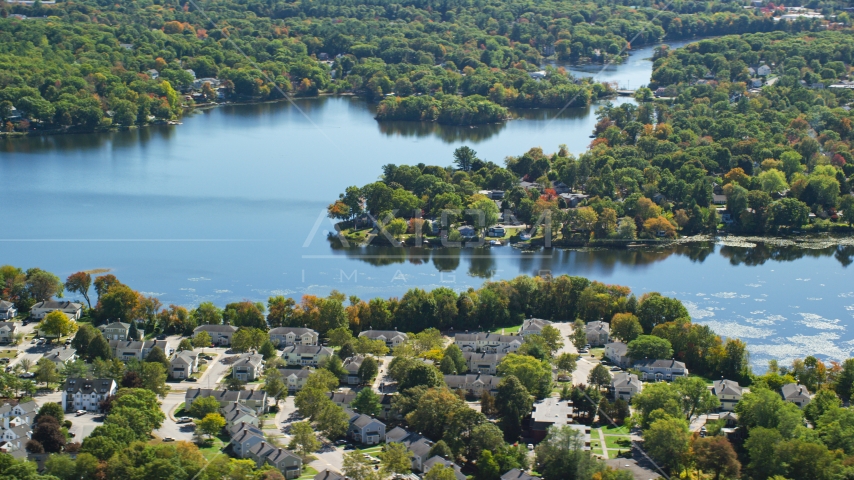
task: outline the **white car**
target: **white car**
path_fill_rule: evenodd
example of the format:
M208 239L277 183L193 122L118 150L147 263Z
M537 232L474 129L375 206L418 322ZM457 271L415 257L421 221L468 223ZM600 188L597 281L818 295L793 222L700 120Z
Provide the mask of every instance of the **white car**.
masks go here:
M86 414L88 412L85 410L77 410L76 412L76 416L81 416Z

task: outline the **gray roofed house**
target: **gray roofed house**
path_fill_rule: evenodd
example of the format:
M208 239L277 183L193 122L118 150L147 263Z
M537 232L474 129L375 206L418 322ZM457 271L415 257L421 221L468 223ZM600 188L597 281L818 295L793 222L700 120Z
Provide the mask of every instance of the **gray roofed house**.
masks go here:
M537 334L541 333L543 326L550 325L554 322L547 320L534 318L530 318L525 320L522 325L520 329L519 334L523 336L531 334Z
M128 336L131 328L131 324L122 322L115 322L97 327L103 332L104 336L107 340L122 340L120 341L128 340ZM137 338L143 338L144 334L141 330L138 330L140 336Z
M226 407L230 404L235 403L239 403L251 408L258 413L266 412L266 393L262 390L249 390L245 389L237 391L227 390L216 390L205 388L189 388L185 394L185 408L189 409L194 401L200 398L213 397L218 401L221 407Z
M299 477L301 473L301 458L287 450L263 441L260 443L256 443L248 449L248 457L254 460L259 468L266 463L269 463L278 469L287 479L291 479Z
M278 327L270 330L270 339L273 344L279 347L294 345L318 345L319 336L317 332L308 328L282 327Z
M386 433L386 440L388 443L401 442L411 435L408 431L399 426Z
M622 342L612 342L605 344L605 348L604 355L615 364L623 368L629 368L631 365L631 359L627 353L627 345Z
M412 454L412 469L415 471L424 471L424 463L429 457L430 451L434 445L433 442L426 438L419 435L414 435L402 442L409 450Z
M618 372L613 375L610 389L616 400L617 398L628 401L643 390L643 384L637 376L637 375L625 372Z
M15 335L17 332L17 327L15 323L11 322L0 322L0 343L10 343L15 340Z
M193 336L194 338L198 336L200 332L205 331L210 335L213 344L217 345L226 346L230 345L232 337L239 328L229 325L202 325L195 328Z
M234 377L245 382L253 381L260 377L262 372L264 361L262 355L257 353L245 353L240 355L237 361L233 364L232 368Z
M281 375L283 380L286 384L290 392L295 392L302 389L313 370L308 368L279 368L278 371Z
M718 399L721 405L721 410L728 411L732 411L737 403L742 397L744 389L736 382L731 380L721 379L714 382L713 381L712 392Z
M424 462L422 468L425 473L430 471L435 465L442 465L449 468L453 469L455 476L457 480L464 480L467 478L466 475L461 472L461 467L455 463L437 455L434 455Z
M251 424L258 427L259 421L253 409L248 410L241 408L233 408L222 416L226 419L226 428L230 428L236 425L243 424Z
M788 383L790 384L783 385L781 389L781 394L784 400L798 405L798 407L803 408L812 401L812 395L807 388L802 385L793 383Z
M61 396L61 403L67 411L85 410L90 411L100 411L100 403L108 397L114 395L117 390L117 385L115 381L111 379L89 379L73 377L68 377L64 383Z
M170 361L170 369L169 373L171 378L178 379L190 378L191 375L197 371L199 354L190 350L185 350L177 353Z
M348 373L342 377L341 381L351 385L358 385L360 381L358 374L359 369L366 356L359 354L346 358L343 363L343 367Z
M382 422L370 416L363 414L350 423L349 436L355 441L366 444L371 445L377 444L385 441L385 424Z
M514 468L501 476L501 480L541 480L541 477L531 475L517 468Z
M330 399L334 403L339 406L344 407L348 407L356 397L357 393L350 390L346 391L328 392L327 395Z
M394 330L367 330L359 333L358 337L365 337L376 340L383 340L389 348L395 347L406 341L408 338L408 334Z
M586 324L585 327L587 337L587 341L590 345L595 347L602 346L608 343L610 338L610 327L609 323L600 321L593 321Z
M240 458L247 458L252 447L264 441L264 437L260 430L256 431L248 428L241 428L231 436L231 444L233 453Z
M585 445L584 449L589 449L590 445L590 427L584 425L573 423L574 411L571 401L565 400L561 400L556 397L548 397L543 400L534 403L534 407L531 415L530 430L532 438L537 441L544 439L549 428L554 425L561 426L567 426L577 429L581 432Z
M61 368L70 362L73 362L77 358L76 349L66 346L63 348L55 348L43 356L56 364L57 368Z
M17 314L17 309L13 303L5 300L0 300L0 320L6 320L14 318Z
M72 320L77 320L81 317L83 305L78 303L74 303L69 301L58 301L48 300L34 304L30 310L30 316L35 319L42 319L49 313L55 311L59 311L63 313Z
M642 380L652 380L658 381L663 380L670 381L681 376L687 376L689 372L684 363L670 359L645 359L634 362L634 368L638 370L642 373Z
M134 358L141 361L146 359L148 355L154 347L158 347L163 351L167 358L171 355L172 349L166 340L129 341L117 340L110 340L109 344L115 356L121 360L124 361Z
M263 433L262 429L254 425L246 423L241 423L235 425L228 429L230 437L233 437L239 433L244 430L248 430L257 434L263 437Z
M496 376L488 374L476 374L448 375L444 375L444 379L449 388L456 390L464 390L469 395L477 397L481 397L484 392L491 392L496 390L501 379Z
M507 354L505 353L489 353L463 352L463 356L466 361L470 372L475 372L493 374L497 373L497 366Z
M334 352L331 348L320 346L298 345L293 345L285 348L282 354L282 357L288 365L316 366L332 356Z
M345 477L341 474L337 472L327 469L325 469L316 474L313 478L313 480L345 480Z
M454 342L464 352L509 353L515 352L522 345L523 337L518 335L503 335L495 333L485 332L477 332L475 333L459 333L454 336Z

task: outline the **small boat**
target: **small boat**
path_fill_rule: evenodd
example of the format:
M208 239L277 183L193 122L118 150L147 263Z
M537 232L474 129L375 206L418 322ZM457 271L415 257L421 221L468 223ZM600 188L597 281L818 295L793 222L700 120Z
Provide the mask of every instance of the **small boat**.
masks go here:
M490 240L490 245L493 246L502 246L502 244L500 241L496 240L492 240L491 242Z
M531 239L531 235L527 233L524 233L520 234L520 240L525 241L527 241Z

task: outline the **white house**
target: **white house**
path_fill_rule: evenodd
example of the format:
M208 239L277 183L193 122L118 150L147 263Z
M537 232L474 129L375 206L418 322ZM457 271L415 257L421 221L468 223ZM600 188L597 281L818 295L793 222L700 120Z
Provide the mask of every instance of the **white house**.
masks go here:
M297 345L317 345L319 336L317 332L308 328L279 327L271 329L269 333L271 342L278 347Z
M13 303L5 300L0 300L0 320L6 320L14 318L17 314L17 310Z
M13 322L0 322L0 343L10 343L14 341L17 330L17 325Z
M210 335L213 344L223 346L227 346L231 344L232 337L239 328L229 325L202 325L194 328L194 339L203 331L206 332Z
M611 386L611 390L615 399L620 399L628 401L643 390L643 385L637 375L624 372L618 372L612 377Z
M460 375L444 375L444 379L449 388L453 390L461 390L465 391L467 395L471 395L477 397L481 397L484 392L491 392L497 389L501 379L496 376L488 374L462 374Z
M660 381L662 380L669 381L681 376L687 376L689 372L684 363L679 361L659 359L647 359L635 362L634 367L642 373L642 379L645 381L649 380Z
M586 324L585 328L587 337L587 342L592 346L596 347L606 345L609 341L610 327L609 323L600 321L593 321Z
M71 362L74 362L77 358L76 349L66 346L63 348L55 348L43 356L56 364L57 368L61 370L64 366Z
M554 323L548 320L534 318L530 318L525 320L521 328L520 329L519 334L523 336L531 334L540 334L543 327L550 324Z
M508 353L516 352L522 343L524 337L517 335L504 335L486 332L479 332L477 333L459 333L455 335L454 342L464 352Z
M349 435L354 441L370 445L374 445L385 441L385 429L386 427L384 423L370 416L362 414L351 423L348 431Z
M190 378L191 375L197 371L199 354L189 350L185 350L177 353L170 361L170 377L174 379L181 379Z
M396 331L376 330L367 330L359 333L358 337L367 337L374 340L383 340L389 348L395 347L406 341L409 336L405 333Z
M30 316L35 319L42 319L48 314L54 311L59 311L63 313L70 319L77 320L81 317L83 306L82 304L75 303L68 301L55 301L49 300L36 303L30 310Z
M283 349L282 357L288 365L294 365L311 366L315 367L329 358L334 354L333 350L327 347L306 345L293 345Z
M792 383L784 385L781 389L781 394L784 400L788 402L795 403L798 407L803 408L812 401L812 394L803 385Z
M493 374L497 373L497 366L507 354L505 353L489 353L463 352L463 356L468 366L470 372Z
M627 353L627 345L622 342L613 342L605 344L604 356L616 365L617 365L623 368L628 368L631 364L631 360Z
M302 389L311 373L313 373L313 369L303 368L298 369L296 368L279 368L278 370L282 377L283 382L287 385L289 392L293 393Z
M714 382L713 381L712 392L718 399L721 405L721 410L728 411L733 411L736 404L741 400L743 393L743 388L736 382L731 380L721 379Z
M61 403L66 411L86 410L89 411L100 411L100 403L110 396L115 395L117 389L117 385L115 381L111 379L90 379L71 377L73 378L67 378L63 386L61 397Z

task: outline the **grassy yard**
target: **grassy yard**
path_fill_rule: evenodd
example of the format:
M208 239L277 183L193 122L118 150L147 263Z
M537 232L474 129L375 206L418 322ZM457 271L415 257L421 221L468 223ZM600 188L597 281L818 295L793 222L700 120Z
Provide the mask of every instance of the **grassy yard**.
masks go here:
M614 426L607 425L601 427L605 435L629 435L630 432L629 427L625 426L614 427Z
M631 441L629 436L625 436L607 435L605 438L606 446L609 450L614 449L619 449L626 450L631 448Z
M319 473L317 470L310 466L306 465L303 471L303 474L296 480L313 480L314 476L318 474Z
M378 446L373 446L368 448L362 449L360 449L360 452L363 453L373 456L375 456L380 452L382 451L382 445L376 445Z
M18 350L3 350L1 351L0 352L0 358L15 358L17 353L18 353Z
M700 378L709 386L713 385L713 380L709 378L699 375L691 373L690 372L689 377L695 377Z
M584 358L589 358L587 359L594 358L595 356L596 359L601 360L604 356L604 348L591 348L587 354L582 354ZM593 357L590 356L593 355Z
M222 450L227 444L229 440L226 436L222 435L224 436L214 437L211 443L198 447L203 456L207 461L211 461L215 457L222 452Z
M505 334L513 334L518 333L521 328L521 323L520 325L508 327L503 327L497 328L492 331L492 333Z

